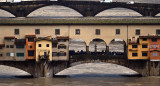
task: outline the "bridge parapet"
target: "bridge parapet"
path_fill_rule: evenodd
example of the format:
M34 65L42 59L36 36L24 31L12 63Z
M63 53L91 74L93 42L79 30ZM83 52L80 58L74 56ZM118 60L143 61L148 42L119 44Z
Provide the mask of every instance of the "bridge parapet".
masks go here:
M103 3L91 1L64 1L66 2L60 1L25 1L27 2L13 3L0 3L0 9L1 9L5 10L9 12L17 17L25 17L35 10L45 6L56 5L64 6L73 9L81 14L85 17L90 16L94 16L103 11L107 9L119 7L130 9L135 11L139 13L144 16L154 16L160 12L160 6L159 4L155 4L139 3L130 4L119 2L107 3Z

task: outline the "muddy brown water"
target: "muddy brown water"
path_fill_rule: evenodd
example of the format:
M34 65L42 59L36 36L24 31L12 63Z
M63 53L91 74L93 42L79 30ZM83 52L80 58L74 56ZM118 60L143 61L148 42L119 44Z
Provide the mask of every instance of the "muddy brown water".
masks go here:
M73 77L67 78L69 77L61 78L57 78L59 77L53 78L24 78L26 79L18 78L0 78L0 86L160 86L160 77L120 77L116 76L118 77L84 77L76 78L78 77Z

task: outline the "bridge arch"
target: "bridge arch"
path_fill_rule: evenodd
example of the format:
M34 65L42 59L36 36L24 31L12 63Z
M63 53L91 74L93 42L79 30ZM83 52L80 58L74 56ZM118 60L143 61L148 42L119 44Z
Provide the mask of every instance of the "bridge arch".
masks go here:
M99 38L94 38L94 39L90 41L89 46L89 51L92 52L105 52L107 48L106 49L107 45L107 44L103 39Z
M62 5L44 5L40 6L31 10L30 11L26 16L32 16L30 15L34 16L34 14L33 13L40 10L45 9L47 7L50 9L54 9L57 10L55 9L61 10L57 8L64 8L62 9L66 8L64 9L68 11L66 12L71 11L72 11L72 13L75 13L74 16L75 15L80 17L84 15L81 13L79 13L81 12L76 9L71 7L70 7ZM59 16L59 15L60 14L56 15ZM70 16L70 15L66 15L69 16ZM68 12L70 13L71 13L71 12ZM72 16L73 14L71 14ZM53 8L51 8L51 7L52 7ZM43 13L44 13L44 12L43 11ZM64 13L64 15L65 15L65 14Z
M58 73L55 74L58 75L62 75L77 76L81 75L84 76L96 76L94 75L98 76L103 77L101 76L106 77L108 75L129 75L134 74L132 75L141 74L137 72L132 69L129 68L124 66L125 65L121 65L107 62L108 63L104 62L99 62L101 61L97 62L99 61L95 62L94 61L92 62L81 62L83 61L80 62L72 63L71 66L58 72Z
M10 77L15 76L27 76L32 75L26 71L12 66L4 65L0 65L1 70L0 71L0 77L3 76L1 77L5 76L3 77L8 76L12 76Z
M124 6L115 6L115 7L108 7L108 8L105 8L100 10L99 11L95 12L95 14L94 14L95 16L100 16L101 14L104 13L105 11L115 10L115 9L119 9L119 10L128 10L132 12L135 12L137 16L138 15L138 16L143 16L145 14L139 10L133 8L130 8L130 7L124 7ZM132 15L129 14L128 16L132 16ZM118 15L119 17L120 15ZM111 16L113 15L114 16L113 14ZM117 11L116 11L117 12ZM137 12L137 13L136 12ZM116 13L117 14L117 13ZM134 15L133 16L134 16Z
M123 39L119 38L115 38L112 40L111 41L109 45L109 51L110 55L125 55L126 53L126 43Z
M17 15L7 9L3 8L0 7L0 11L2 14L2 12L6 13L2 15L4 16L5 14L5 17L14 17ZM6 15L7 13L7 16ZM0 14L0 16L1 16L1 15ZM10 16L8 16L8 15L9 15Z
M74 55L75 54L85 54L86 52L86 43L83 39L79 38L75 38L71 40L70 39L69 48L69 52L70 56Z

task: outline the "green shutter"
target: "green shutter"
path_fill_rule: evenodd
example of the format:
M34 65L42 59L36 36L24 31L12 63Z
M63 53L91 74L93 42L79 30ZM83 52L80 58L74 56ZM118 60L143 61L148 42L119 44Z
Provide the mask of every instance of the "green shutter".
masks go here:
M24 57L24 53L16 53L16 56L19 57Z

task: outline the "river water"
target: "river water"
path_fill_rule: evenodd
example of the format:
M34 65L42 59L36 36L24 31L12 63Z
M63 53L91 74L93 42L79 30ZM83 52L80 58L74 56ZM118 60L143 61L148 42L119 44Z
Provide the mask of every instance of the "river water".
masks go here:
M81 77L77 78L79 77L57 78L59 77L53 78L24 78L26 79L22 78L0 78L0 86L160 86L160 77L122 77L118 76L114 77L109 77L106 76L102 77Z

